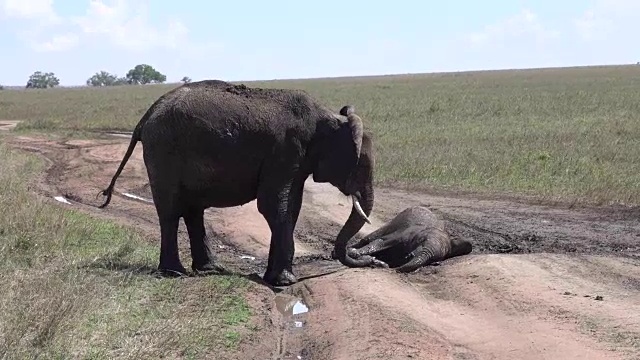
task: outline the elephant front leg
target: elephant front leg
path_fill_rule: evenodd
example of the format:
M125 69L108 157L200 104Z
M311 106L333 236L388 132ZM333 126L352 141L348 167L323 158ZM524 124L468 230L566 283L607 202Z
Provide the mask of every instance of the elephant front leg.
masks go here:
M348 254L352 257L357 258L368 255L371 255L380 250L383 239L380 238L376 239L371 239L363 238L352 246L347 249Z
M352 257L373 256L377 253L381 251L389 249L397 246L402 243L403 239L395 236L389 235L385 235L384 237L378 238L372 240L370 239L365 242L361 244L357 244L350 248L348 250Z
M273 286L287 286L296 283L297 279L293 273L292 266L294 255L294 238L293 234L296 222L301 208L303 181L293 185L288 185L279 191L274 193L268 193L260 194L258 200L258 209L265 218L271 230L271 237L267 268L264 275L264 281Z
M430 248L423 246L419 246L414 252L415 256L411 260L404 264L396 268L396 272L407 273L412 272L420 268L439 260L434 255Z
M294 252L293 225L289 222L286 221L282 222L274 222L269 224L272 232L267 268L264 275L264 281L273 286L288 286L297 282L297 279L293 273L292 267Z

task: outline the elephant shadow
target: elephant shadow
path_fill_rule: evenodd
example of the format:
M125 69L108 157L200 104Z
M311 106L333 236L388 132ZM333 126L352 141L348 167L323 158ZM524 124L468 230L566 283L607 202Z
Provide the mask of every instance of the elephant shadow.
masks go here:
M149 260L144 257L131 257L136 250L135 246L129 243L124 243L110 251L80 263L77 268L93 271L104 272L116 272L124 275L143 276L158 278L188 278L208 276L232 276L242 278L268 288L277 294L288 286L274 286L266 282L260 274L266 269L267 259L259 259L248 266L243 266L233 262L226 264L220 263L222 271L216 272L196 272L190 271L185 274L173 274L159 271L157 267L150 264ZM319 277L333 273L342 268L340 264L326 255L304 255L297 258L293 265L306 274L298 278L299 281Z
M232 270L225 267L222 272L210 273L204 273L190 272L186 274L168 274L160 272L157 268L141 261L130 261L114 254L115 256L99 258L79 265L78 268L82 269L115 272L123 274L138 276L147 276L157 278L187 278L211 276L233 276L243 278L259 285L269 287L274 293L278 293L287 288L273 286L264 281L262 277L256 272L244 273L240 271Z

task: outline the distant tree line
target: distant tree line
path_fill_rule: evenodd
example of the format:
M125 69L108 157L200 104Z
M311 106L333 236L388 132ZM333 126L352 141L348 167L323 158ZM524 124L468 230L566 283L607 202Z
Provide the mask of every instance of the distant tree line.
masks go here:
M100 86L131 85L141 85L153 83L164 83L166 80L166 76L151 66L146 64L140 64L128 71L125 77L119 77L115 74L111 74L105 71L101 71L95 74L86 81L87 86Z
M164 83L167 76L161 73L151 66L146 64L139 64L128 71L123 78L105 71L98 72L85 81L87 86L106 86L129 85L141 85L155 83ZM57 87L61 81L51 72L35 71L29 78L25 88L35 88L42 89ZM191 82L191 78L184 76L181 81L185 83ZM2 89L0 84L0 91Z
M59 85L59 80L54 73L50 72L44 73L40 71L35 71L30 77L26 85L26 88L52 88Z

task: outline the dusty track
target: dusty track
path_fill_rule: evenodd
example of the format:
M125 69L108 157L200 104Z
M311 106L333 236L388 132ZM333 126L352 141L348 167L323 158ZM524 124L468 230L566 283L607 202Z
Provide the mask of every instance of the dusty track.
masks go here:
M0 120L0 131L9 131L15 128L20 121L16 120Z
M377 189L373 223L361 231L367 233L409 205L424 204L448 218L452 235L473 237L474 250L472 254L404 275L381 269L347 269L328 258L333 238L350 211L350 202L333 188L308 181L304 202L296 233L296 274L304 280L276 295L266 287L259 287L251 301L261 312L261 334L244 343L243 359L549 359L640 359L640 223L637 209L571 209L526 205L513 202L463 199L410 193L389 189ZM151 199L140 144L118 181L114 198L108 208L100 210L94 207L103 200L95 195L107 185L125 151L128 139L114 137L104 140L53 141L43 138L13 137L8 139L15 147L42 154L51 165L41 181L39 191L48 197L63 195L73 204L61 204L137 226L157 243L159 234L155 209L151 203L122 196L124 192ZM254 202L241 207L207 210L208 229L219 245L218 259L227 267L240 273L263 275L270 233ZM280 313L290 310L296 299L285 296L301 297L310 310L299 319L298 326ZM190 265L185 227L181 222L180 235L182 260Z

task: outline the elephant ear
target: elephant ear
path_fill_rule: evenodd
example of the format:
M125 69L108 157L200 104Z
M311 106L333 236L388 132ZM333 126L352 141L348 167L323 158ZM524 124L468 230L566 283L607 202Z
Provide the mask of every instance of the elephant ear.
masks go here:
M355 114L355 108L350 105L344 105L340 111L340 115L347 117L348 123L351 130L352 137L356 150L356 158L359 159L361 151L362 146L363 132L363 124L362 120L359 116Z

